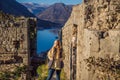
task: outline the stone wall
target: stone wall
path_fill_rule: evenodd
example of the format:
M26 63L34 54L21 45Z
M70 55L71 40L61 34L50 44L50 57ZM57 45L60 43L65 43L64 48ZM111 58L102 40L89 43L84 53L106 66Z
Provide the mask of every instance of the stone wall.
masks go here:
M36 19L34 18L16 17L15 17L11 15L5 14L1 12L0 13L0 71L4 72L4 71L8 70L6 71L15 71L13 70L17 67L15 66L30 66L30 56L32 56L34 52L35 54L36 48Z
M119 56L120 57L120 18L120 0L84 0L82 4L77 5L73 7L72 13L70 17L65 25L62 29L62 39L63 51L65 55L65 59L64 61L65 65L64 69L67 74L66 75L68 79L66 80L70 80L70 71L71 73L70 66L71 62L70 60L72 45L72 36L74 24L77 25L77 42L76 63L76 80L100 80L96 78L97 74L93 73L92 71L88 71L87 66L87 65L84 60L92 56L98 57L102 57L104 58L109 55L111 57L115 58Z

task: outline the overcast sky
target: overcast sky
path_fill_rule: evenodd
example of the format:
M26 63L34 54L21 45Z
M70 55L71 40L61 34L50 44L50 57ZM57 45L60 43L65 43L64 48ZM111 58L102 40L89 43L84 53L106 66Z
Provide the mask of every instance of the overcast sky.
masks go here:
M72 4L79 4L83 1L81 0L15 0L21 3L22 2L30 2L39 3L42 4L40 3L45 4L50 4L59 3Z

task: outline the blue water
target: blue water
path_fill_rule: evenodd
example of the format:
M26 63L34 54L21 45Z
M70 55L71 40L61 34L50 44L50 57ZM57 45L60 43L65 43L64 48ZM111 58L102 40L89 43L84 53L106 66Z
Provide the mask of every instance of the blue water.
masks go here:
M59 36L55 33L50 30L55 30L53 29L46 29L44 30L38 30L37 33L37 54L41 54L39 53L44 52L50 49L53 45L54 41L56 38L57 37Z

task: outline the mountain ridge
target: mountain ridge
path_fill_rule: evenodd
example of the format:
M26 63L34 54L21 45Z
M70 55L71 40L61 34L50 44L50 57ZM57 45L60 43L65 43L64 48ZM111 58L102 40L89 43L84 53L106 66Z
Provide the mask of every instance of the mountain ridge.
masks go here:
M39 28L49 28L55 26L56 26L60 25L52 22L39 19L33 14L30 12L29 12L27 8L15 0L0 0L0 11L4 12L4 13L16 16L21 16L28 17L32 17L37 18L37 26L39 26Z
M41 12L43 11L48 7L50 6L46 4L42 4L27 2L29 3L21 3L22 5L26 7L29 11L35 15L36 15Z
M40 19L49 21L61 24L63 26L70 16L72 10L72 6L74 5L67 5L63 3L56 3L50 6L44 11L37 15L38 18Z
M11 14L16 16L20 16L31 17L36 17L34 15L27 10L27 8L20 4L15 0L0 0L0 10L4 12L5 13Z

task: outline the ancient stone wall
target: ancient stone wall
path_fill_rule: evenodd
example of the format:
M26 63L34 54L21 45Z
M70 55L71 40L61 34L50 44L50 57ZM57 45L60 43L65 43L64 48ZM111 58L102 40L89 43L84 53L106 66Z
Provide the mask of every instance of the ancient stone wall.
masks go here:
M71 65L70 57L72 52L71 51L72 47L71 49L72 40L73 34L72 36L74 24L77 25L77 47L77 51L75 55L77 56L76 63L76 80L100 80L96 77L100 74L97 74L91 71L88 71L87 66L87 65L84 60L92 56L96 57L102 57L104 58L109 55L111 57L115 58L119 56L120 57L119 52L120 54L120 5L120 0L84 0L82 4L74 6L70 17L65 25L62 29L62 39L63 51L65 55L65 59L64 61L65 65L64 69L67 74L66 75L68 79L69 80L70 80L71 71L70 67ZM113 80L112 78L111 80Z
M36 44L36 19L34 18L17 17L15 17L11 15L5 14L1 12L0 15L0 71L4 72L4 71L8 70L6 71L15 71L13 70L17 67L15 66L30 66L30 56L32 56L34 52L35 54ZM32 48L31 46L32 44Z

